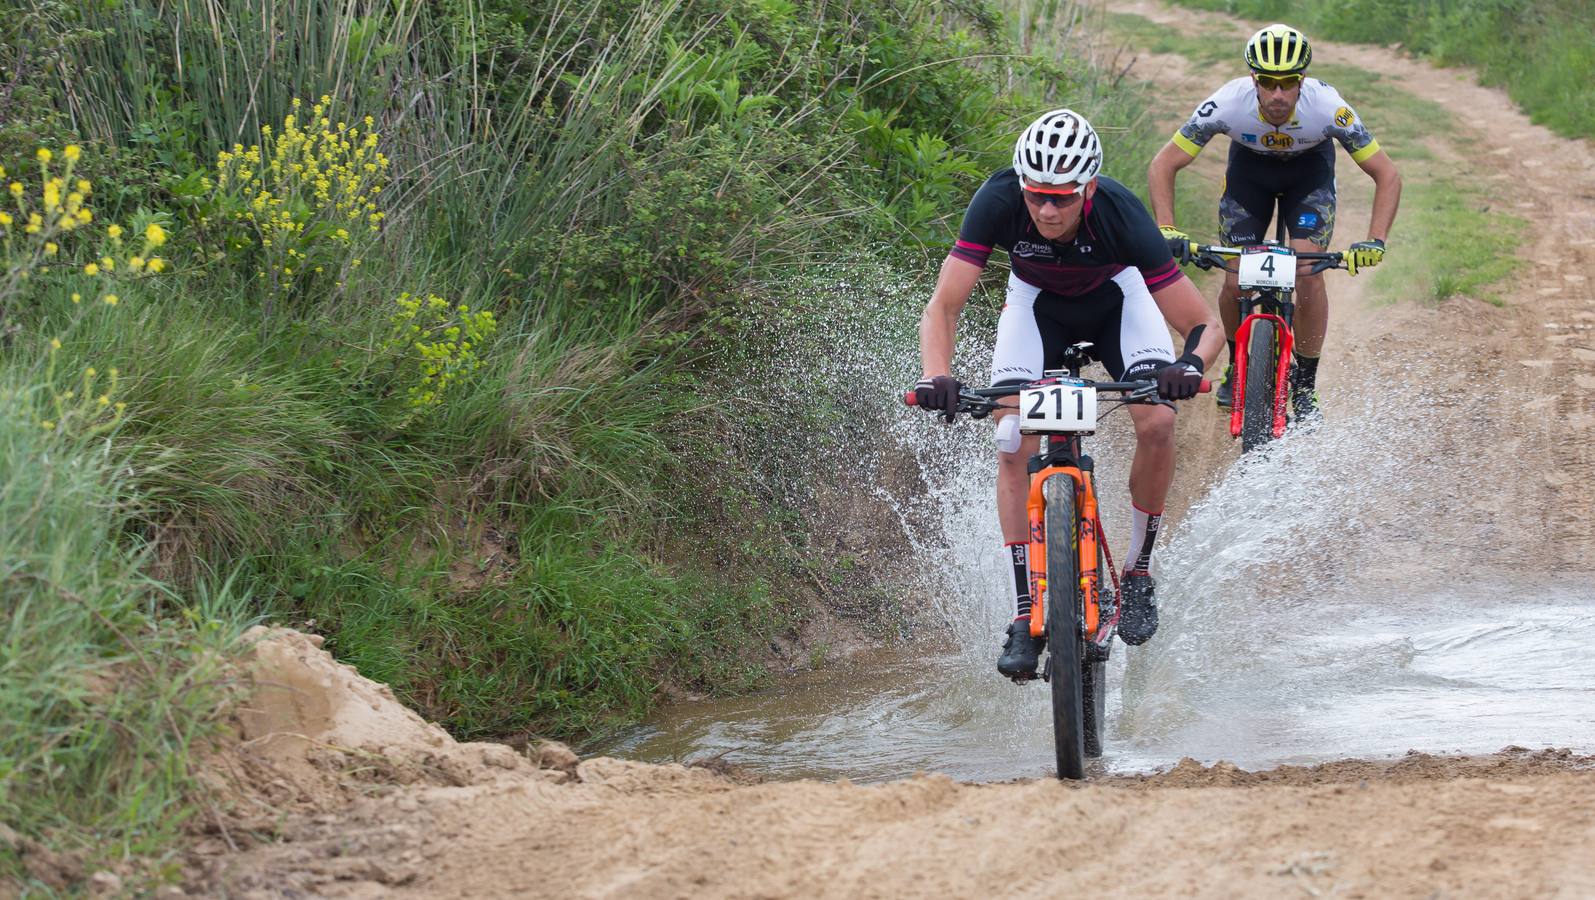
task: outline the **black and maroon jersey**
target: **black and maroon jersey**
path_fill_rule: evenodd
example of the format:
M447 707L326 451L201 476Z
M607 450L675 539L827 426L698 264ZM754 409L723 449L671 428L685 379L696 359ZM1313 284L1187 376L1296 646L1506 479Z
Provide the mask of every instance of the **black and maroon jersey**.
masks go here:
M1018 174L1010 167L991 176L977 192L966 212L952 256L984 268L994 247L1008 252L1013 274L1022 281L1050 293L1068 297L1088 296L1125 268L1138 268L1149 291L1158 291L1182 276L1168 245L1140 199L1118 181L1101 175L1094 198L1084 201L1084 221L1073 240L1055 244L1040 235L1026 207Z

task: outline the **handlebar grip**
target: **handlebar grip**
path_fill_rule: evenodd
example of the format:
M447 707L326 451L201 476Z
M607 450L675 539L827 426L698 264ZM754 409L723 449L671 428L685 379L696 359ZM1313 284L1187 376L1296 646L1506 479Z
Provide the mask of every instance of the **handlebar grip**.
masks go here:
M1207 379L1202 379L1199 386L1198 393L1210 393L1213 389L1213 382Z
M906 406L913 407L917 407L917 396L915 390L908 390L904 396L903 401Z

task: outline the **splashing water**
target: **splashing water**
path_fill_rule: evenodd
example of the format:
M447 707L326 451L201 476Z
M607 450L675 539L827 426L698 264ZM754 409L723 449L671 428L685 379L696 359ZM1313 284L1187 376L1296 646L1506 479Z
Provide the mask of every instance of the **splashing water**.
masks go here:
M1595 749L1594 605L1589 574L1546 576L1533 566L1542 538L1514 518L1512 453L1472 454L1469 435L1491 434L1478 403L1455 407L1422 393L1422 362L1400 377L1410 385L1331 398L1324 426L1291 432L1262 452L1219 466L1208 489L1163 539L1154 564L1162 613L1160 634L1144 648L1114 647L1103 769L1122 771L1163 767L1187 756L1248 766L1425 752L1490 752L1508 744ZM775 777L845 777L868 782L930 769L973 781L1048 774L1053 756L1047 691L1038 683L1019 688L996 675L994 663L1012 601L994 505L995 475L989 422L943 426L896 399L918 377L914 313L882 299L926 289L909 281L882 277L815 287L815 298L851 304L860 313L816 332L804 326L776 343L788 353L757 362L760 383L804 385L790 404L819 393L835 404L819 429L812 419L777 420L767 436L792 451L772 474L803 506L815 498L812 466L855 466L876 514L871 526L899 529L910 551L904 559L871 561L906 586L908 618L935 624L948 641L899 641L869 652L845 667L801 676L771 694L677 705L603 750L656 762L733 751L727 758ZM1128 531L1127 469L1134 438L1122 413L1090 439L1111 545L1122 550ZM966 338L957 359L989 360L989 347ZM1216 416L1203 398L1181 415ZM811 529L836 524L814 514Z

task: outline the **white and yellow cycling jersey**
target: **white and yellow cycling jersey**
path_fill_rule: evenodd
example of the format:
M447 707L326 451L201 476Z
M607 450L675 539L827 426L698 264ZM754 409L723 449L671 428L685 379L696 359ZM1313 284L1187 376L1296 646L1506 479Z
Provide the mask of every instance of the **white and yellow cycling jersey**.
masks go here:
M1243 76L1227 83L1197 107L1190 118L1173 137L1173 142L1194 158L1217 134L1227 134L1238 146L1271 158L1286 159L1300 155L1332 139L1338 141L1356 162L1362 162L1379 151L1379 144L1335 88L1318 79L1308 78L1303 80L1299 99L1289 122L1277 127L1266 121L1260 111L1256 89L1250 77Z

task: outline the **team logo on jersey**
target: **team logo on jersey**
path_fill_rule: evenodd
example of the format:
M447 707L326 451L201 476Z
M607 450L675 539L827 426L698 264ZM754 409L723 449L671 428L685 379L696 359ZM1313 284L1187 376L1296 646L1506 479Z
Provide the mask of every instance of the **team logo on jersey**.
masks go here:
M1274 132L1263 135L1262 140L1263 146L1272 149L1283 150L1291 148L1295 142L1293 137L1279 132Z
M1354 118L1352 111L1348 108L1343 106L1337 109L1334 119L1336 125L1342 128L1349 127Z
M1242 133L1241 138L1243 142L1255 144L1258 142L1258 137L1256 134Z
M1298 228L1316 228L1318 224L1319 218L1317 214L1313 212L1307 212L1300 215L1297 220L1296 224Z
M1051 256L1055 254L1051 243L1035 243L1027 241L1017 241L1013 246L1012 255L1025 256Z

